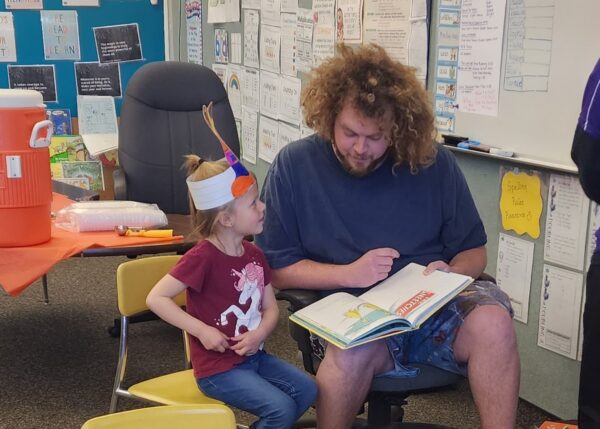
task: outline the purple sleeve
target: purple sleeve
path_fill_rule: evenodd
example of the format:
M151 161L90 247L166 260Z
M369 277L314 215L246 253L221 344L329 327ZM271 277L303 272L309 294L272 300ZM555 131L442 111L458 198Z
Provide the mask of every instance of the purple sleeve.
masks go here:
M579 118L578 125L588 134L595 139L600 138L600 61L599 59L589 78L584 92L581 112Z

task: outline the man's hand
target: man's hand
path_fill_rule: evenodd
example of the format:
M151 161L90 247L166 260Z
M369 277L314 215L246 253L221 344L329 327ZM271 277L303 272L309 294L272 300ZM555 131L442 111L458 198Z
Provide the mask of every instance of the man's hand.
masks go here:
M439 260L437 261L431 262L426 268L423 273L424 275L428 275L434 272L434 271L451 272L450 267L445 261Z
M205 326L196 333L192 335L196 336L207 350L211 350L223 353L225 350L230 348L228 342L228 337L216 328L209 326Z
M388 277L389 273L392 268L393 260L400 256L399 252L392 248L377 248L367 252L361 257L349 265L348 282L349 287L361 288L370 286Z
M249 356L255 354L264 340L260 334L256 331L248 331L237 336L231 339L238 342L234 345L230 347L237 354L241 356Z

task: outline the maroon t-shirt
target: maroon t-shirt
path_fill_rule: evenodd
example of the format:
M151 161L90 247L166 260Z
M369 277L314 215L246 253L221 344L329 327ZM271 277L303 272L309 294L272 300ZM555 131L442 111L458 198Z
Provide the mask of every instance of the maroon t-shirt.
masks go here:
M262 318L262 299L264 288L271 280L270 269L262 252L255 245L243 240L244 255L237 257L226 255L218 249L208 240L203 240L187 252L169 274L187 285L187 300L186 307L189 314L207 324L218 329L230 338L247 331L256 329ZM197 338L190 335L191 343L191 359L195 377L200 378L223 372L244 361L247 357L238 355L233 351L228 349L223 353L207 350ZM229 341L231 346L236 341Z

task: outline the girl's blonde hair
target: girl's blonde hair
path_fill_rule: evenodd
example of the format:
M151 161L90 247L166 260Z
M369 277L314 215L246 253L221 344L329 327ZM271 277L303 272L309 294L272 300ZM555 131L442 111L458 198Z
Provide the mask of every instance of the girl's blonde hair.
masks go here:
M190 181L199 181L207 179L217 175L223 172L229 168L229 164L225 160L219 161L206 161L196 155L193 154L185 156L185 161L183 166ZM201 238L205 238L212 234L218 218L219 213L230 208L231 202L218 207L205 210L197 210L190 195L188 195L190 207L190 212L193 216L194 233L198 234Z

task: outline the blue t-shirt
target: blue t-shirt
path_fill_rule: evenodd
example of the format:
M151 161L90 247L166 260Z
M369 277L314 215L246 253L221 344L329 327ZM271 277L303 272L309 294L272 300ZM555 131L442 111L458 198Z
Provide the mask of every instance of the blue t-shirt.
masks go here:
M315 134L284 147L273 162L266 178L261 197L267 206L263 233L257 237L257 243L263 250L272 268L283 268L304 259L333 264L349 264L371 249L386 247L395 248L401 256L395 260L391 275L412 261L425 265L436 260L450 261L459 252L484 245L487 239L482 223L463 175L453 155L443 147L439 148L435 162L427 168L420 168L417 174L411 174L407 165L392 169L393 161L390 157L374 171L363 177L354 177L345 171L336 156L330 143Z

